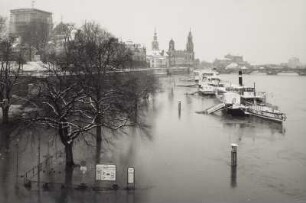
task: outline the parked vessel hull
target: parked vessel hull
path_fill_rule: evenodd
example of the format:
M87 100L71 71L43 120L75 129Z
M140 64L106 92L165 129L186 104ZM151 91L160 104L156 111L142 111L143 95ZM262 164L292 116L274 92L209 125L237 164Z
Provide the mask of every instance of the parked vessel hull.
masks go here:
M227 108L223 110L228 114L232 115L233 116L242 117L247 115L243 109L239 108Z
M254 113L249 111L245 113L247 113L247 114L258 117L272 121L282 123L284 120L283 119L271 117L263 115L256 113Z

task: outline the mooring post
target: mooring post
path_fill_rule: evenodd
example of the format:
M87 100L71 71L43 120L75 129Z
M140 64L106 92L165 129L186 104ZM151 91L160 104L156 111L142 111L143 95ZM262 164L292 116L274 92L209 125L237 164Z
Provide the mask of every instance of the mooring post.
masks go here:
M237 149L238 145L234 143L232 143L231 146L231 166L237 166Z

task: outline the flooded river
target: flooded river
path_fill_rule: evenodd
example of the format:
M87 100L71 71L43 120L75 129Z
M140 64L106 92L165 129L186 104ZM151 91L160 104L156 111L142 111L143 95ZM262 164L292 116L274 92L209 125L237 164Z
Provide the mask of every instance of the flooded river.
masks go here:
M243 82L252 86L255 81L257 91L265 91L268 95L268 101L273 104L278 105L280 110L286 113L287 119L283 125L253 117L243 118L234 118L219 112L209 115L195 113L218 103L215 98L196 95L185 95L196 91L196 88L179 86L185 83L186 76L176 76L160 78L161 90L150 99L150 104L145 114L147 122L151 127L146 137L144 131L132 130L127 135L115 139L114 150L109 154L104 156L118 165L118 178L125 176L125 166L135 166L136 176L136 191L125 191L125 190L97 192L91 190L85 191L49 191L25 190L20 180L16 188L16 154L13 142L8 146L1 146L0 169L0 202L119 202L164 203L239 202L273 202L277 203L306 202L306 96L304 88L306 87L306 77L296 76L266 76L246 75ZM19 170L30 168L29 159L37 154L35 143L20 156ZM236 169L230 166L230 143L238 143L238 164ZM238 77L234 75L220 75L226 80L238 83ZM80 147L75 146L76 159L82 155ZM125 179L117 183L124 188ZM178 111L178 101L181 101L181 112ZM42 154L46 153L45 146Z

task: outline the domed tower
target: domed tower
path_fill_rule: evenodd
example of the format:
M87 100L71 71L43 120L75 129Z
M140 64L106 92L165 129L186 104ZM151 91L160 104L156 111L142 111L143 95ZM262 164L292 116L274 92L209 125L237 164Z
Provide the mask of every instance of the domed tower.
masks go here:
M172 38L169 42L169 50L168 51L170 52L175 51L175 43L173 39Z
M187 52L193 53L194 52L194 48L192 36L191 29L188 35L187 43L186 48Z
M159 51L159 45L157 39L157 35L156 30L155 28L154 35L152 43L152 50L155 51Z

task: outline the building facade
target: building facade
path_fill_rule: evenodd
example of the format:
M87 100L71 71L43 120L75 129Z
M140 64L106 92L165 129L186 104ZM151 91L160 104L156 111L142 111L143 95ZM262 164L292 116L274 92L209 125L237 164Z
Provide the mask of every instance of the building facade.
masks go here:
M28 27L31 23L39 25L45 25L47 29L48 34L50 34L52 30L53 25L52 18L52 13L50 12L32 8L26 8L24 9L14 9L10 11L10 16L9 33L13 35L19 36L23 36L23 34L27 31Z
M186 67L194 66L195 61L194 54L194 48L193 39L191 31L190 31L187 38L186 50L176 50L175 47L175 43L173 39L171 39L169 43L168 56L169 65L170 67L177 66L188 66Z
M150 44L152 45L151 49L152 50L147 53L147 61L150 65L151 68L164 68L168 67L168 59L167 54L162 50L161 52L159 49L159 44L158 42L156 30L155 30L152 43Z
M132 41L127 41L124 43L127 49L128 48L131 52L131 56L134 64L132 65L137 66L145 67L147 66L146 59L146 48L140 44L133 43Z
M215 59L213 63L214 68L221 69L239 69L244 67L249 69L250 65L247 61L244 61L243 56L234 55L230 54L226 54L223 59Z
M19 39L20 43L23 47L26 47L25 52L25 56L26 60L39 59L43 52L43 51L47 45L52 29L53 25L52 20L52 13L32 8L27 8L23 9L15 9L10 11L9 34Z
M294 68L292 69L296 68L300 68L302 65L299 59L300 58L294 57L293 57L289 59L287 65L289 68Z

